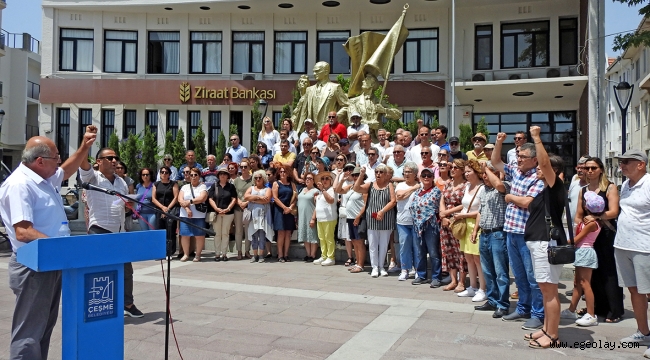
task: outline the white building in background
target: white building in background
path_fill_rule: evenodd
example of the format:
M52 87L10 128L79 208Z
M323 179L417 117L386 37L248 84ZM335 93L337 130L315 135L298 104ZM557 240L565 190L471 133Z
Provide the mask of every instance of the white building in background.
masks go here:
M605 161L611 179L620 184L622 179L615 157L623 153L622 139L625 139L625 150L632 149L638 149L650 154L650 132L648 124L650 117L650 48L642 46L630 48L619 57L613 60L609 66L605 76L607 84L607 124L605 134L606 138L605 149ZM625 135L622 130L622 117L621 110L616 100L613 87L624 80L634 87L627 113ZM639 25L639 29L650 30L650 21L643 19Z
M401 14L404 1L376 0L287 0L283 4L264 0L201 1L163 0L154 3L101 0L43 0L43 51L40 132L54 139L63 157L75 149L85 124L95 124L100 130L99 146L105 146L112 131L123 137L148 127L156 131L161 147L168 129L175 135L180 128L189 138L201 123L208 139L208 151L213 152L218 134L236 123L245 146L250 147L251 106L256 97L265 97L269 104L268 115L280 120L282 106L291 101L291 92L300 74L312 75L312 66L321 59L331 64L332 81L340 73L349 75L349 58L341 46L350 37L366 30L387 31ZM589 122L603 88L586 76L592 70L587 60L603 56L587 40L603 27L602 3L594 0L456 0L455 38L452 42L452 0L411 1L404 23L411 33L394 62L393 74L386 92L404 113L403 122L413 121L413 113L420 109L426 121L437 115L442 124L450 125L452 103L456 122L449 135L458 134L458 123L476 124L483 116L488 120L492 143L499 130L513 135L517 130L527 130L533 124L542 126L544 142L567 160L567 170L571 173L577 157L593 145L586 140L593 126ZM190 97L179 97L182 83L190 84ZM202 88L213 90L214 98L200 96ZM455 65L455 76L452 80L452 61Z

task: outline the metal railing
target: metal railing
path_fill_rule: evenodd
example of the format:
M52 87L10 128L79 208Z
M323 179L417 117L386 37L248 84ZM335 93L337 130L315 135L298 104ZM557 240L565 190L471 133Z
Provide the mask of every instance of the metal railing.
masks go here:
M35 53L40 54L40 41L34 38L30 34L24 33L10 33L3 29L0 32L0 48L1 46L4 50L4 46L15 48L23 49Z
M27 97L30 98L38 100L40 97L40 85L31 81L27 81Z

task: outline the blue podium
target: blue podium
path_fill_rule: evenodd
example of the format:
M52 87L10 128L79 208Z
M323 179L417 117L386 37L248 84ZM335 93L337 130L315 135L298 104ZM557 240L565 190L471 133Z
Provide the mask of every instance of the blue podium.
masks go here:
M19 248L17 254L17 261L35 271L62 270L62 359L124 359L124 319L123 315L124 299L124 263L165 258L166 252L165 230L78 236L41 239L29 243Z

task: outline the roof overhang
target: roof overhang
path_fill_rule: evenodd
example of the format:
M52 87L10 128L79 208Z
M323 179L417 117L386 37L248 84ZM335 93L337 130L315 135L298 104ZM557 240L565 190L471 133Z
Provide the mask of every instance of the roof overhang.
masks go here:
M465 81L455 82L456 92L456 96L459 100L461 104L494 103L553 101L557 99L579 101L581 96L588 81L588 76L573 76L569 77L490 81Z

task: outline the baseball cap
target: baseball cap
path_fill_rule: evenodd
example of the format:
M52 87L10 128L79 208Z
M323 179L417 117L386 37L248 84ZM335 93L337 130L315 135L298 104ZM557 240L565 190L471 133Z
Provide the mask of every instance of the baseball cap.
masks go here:
M618 159L628 159L641 161L647 164L648 162L648 158L646 154L643 151L635 149L630 149L622 155L621 156L617 156Z
M304 120L305 123L309 122L313 124L315 122L311 119L308 118Z
M339 140L339 145L343 146L345 145L349 145L350 143L348 139L347 138L343 138Z
M459 142L459 138L455 136L449 138L449 143L454 142Z
M434 174L434 172L431 168L425 167L420 171L419 175L421 175L425 172L430 172L428 173Z
M361 118L362 117L361 114L360 114L357 112L353 112L351 116L350 117L350 118L357 117Z
M493 144L488 144L483 148L486 149L494 149L495 147L495 145Z

